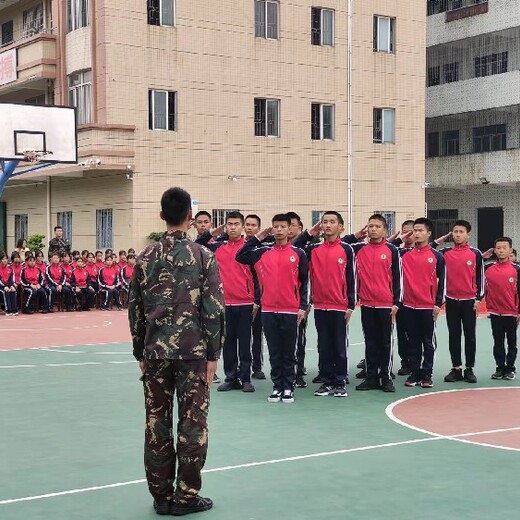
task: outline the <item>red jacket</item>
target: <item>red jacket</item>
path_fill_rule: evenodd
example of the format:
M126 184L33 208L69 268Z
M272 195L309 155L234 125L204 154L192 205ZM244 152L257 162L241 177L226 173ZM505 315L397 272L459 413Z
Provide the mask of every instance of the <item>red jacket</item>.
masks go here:
M244 242L243 246L237 253L236 260L240 263L254 266L260 283L262 311L269 312L295 314L300 310L306 310L308 306L308 263L305 253L300 249L293 246L289 243L283 246L276 245L270 246L262 246L258 238L254 237Z
M5 287L10 287L15 284L14 280L14 276L13 269L8 265L4 266L0 264L0 288Z
M460 300L482 299L484 291L484 267L481 252L477 249L470 247L468 243L461 246L456 246L452 248L446 248L439 251L444 257L446 268L446 296L451 299ZM437 247L436 242L432 242L432 247Z
M72 271L71 278L71 283L72 287L77 287L81 289L88 288L91 284L90 280L90 276L88 271L86 267L82 268L77 267Z
M21 282L24 287L28 287L32 285L43 285L43 281L44 281L42 273L40 269L36 265L32 267L26 266L22 269L21 276Z
M96 261L95 264L98 268L100 270L105 267L105 263L102 261Z
M59 285L64 285L66 278L65 271L61 265L50 264L47 268L45 274L46 280L48 285L55 287Z
M354 310L356 303L356 285L355 276L356 270L354 254L352 247L338 239L332 243L327 241L320 244L313 244L307 245L312 238L306 230L294 240L293 246L300 247L305 250L309 263L309 271L311 283L311 301L315 308L319 310L345 311L349 309Z
M68 264L63 262L61 265L65 273L65 283L70 285L71 281L71 276L74 268L73 268L72 264L68 263Z
M21 273L23 269L23 265L22 264L18 264L12 263L11 267L13 271L14 279L14 283L17 285L21 284Z
M497 262L486 267L485 292L487 309L491 314L509 316L516 316L520 314L520 266L509 261L503 262Z
M357 285L360 303L363 306L377 308L389 308L400 305L402 298L402 285L401 262L398 250L395 246L383 240L379 243L356 243L351 245L356 255Z
M95 264L87 263L85 267L88 272L91 279L95 281L97 281L99 273L99 267Z
M115 286L117 287L119 285L118 272L117 268L113 265L109 267L106 266L100 270L98 278L100 287Z
M404 287L403 302L404 306L415 309L431 309L435 306L440 308L445 299L445 262L442 254L427 245L422 248L415 247L410 249L401 249Z
M128 289L133 276L134 266L133 266L129 264L124 264L124 266L120 269L119 274L119 279L120 283L124 288Z

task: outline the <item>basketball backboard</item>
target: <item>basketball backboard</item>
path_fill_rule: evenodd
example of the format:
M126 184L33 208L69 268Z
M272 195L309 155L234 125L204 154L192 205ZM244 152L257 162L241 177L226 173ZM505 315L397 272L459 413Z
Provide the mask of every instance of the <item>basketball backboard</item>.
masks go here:
M66 163L73 164L77 163L77 132L75 108L71 107L47 106L38 106L22 104L0 103L0 160L24 160L36 156L46 163Z

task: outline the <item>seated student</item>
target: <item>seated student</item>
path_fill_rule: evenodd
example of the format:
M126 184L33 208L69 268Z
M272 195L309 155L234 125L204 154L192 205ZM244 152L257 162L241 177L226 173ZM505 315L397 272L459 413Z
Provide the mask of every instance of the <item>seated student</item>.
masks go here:
M120 267L118 263L118 256L114 253L112 253L113 266L117 271L119 277Z
M517 253L516 249L512 249L512 250L511 254L509 258L512 263L517 263Z
M48 305L47 296L44 288L43 287L44 278L39 268L35 264L35 257L27 253L26 257L26 261L21 273L21 284L22 284L25 297L25 305L23 311L26 314L32 314L35 312L31 309L31 305L34 299L37 299L39 309L41 313L48 313Z
M117 265L118 265L119 269L120 270L127 265L127 252L124 250L120 250L119 253Z
M91 282L91 286L96 294L99 290L99 286L98 279L100 269L97 264L95 258L94 254L89 252L87 258L87 262L85 265L86 270L87 270L90 277Z
M11 256L11 267L13 271L15 288L18 288L21 284L21 274L23 267L23 263L20 256L17 252L13 252Z
M81 253L77 250L73 250L71 254L71 264L72 268L75 268L76 266L77 259L81 257Z
M65 252L61 255L60 259L61 263L61 266L65 272L66 277L65 280L65 286L71 288L71 275L74 268L69 254Z
M18 315L17 295L15 282L14 281L14 274L12 269L8 264L8 257L6 253L2 251L0 254L0 294L5 308L6 316L14 316Z
M83 260L84 266L86 266L88 260L89 251L85 249L86 250L82 250L81 255L81 256Z
M84 264L83 258L79 258L76 263L76 268L72 271L71 278L71 282L72 290L79 304L79 310L84 311L89 311L94 305L94 299L95 291L91 284L91 279L89 273Z
M67 313L73 311L72 304L72 292L70 286L65 286L66 279L66 275L65 271L60 263L60 257L57 251L51 254L51 262L46 271L46 279L47 283L46 288L48 295L48 312L54 312L54 307L57 294L62 294Z
M35 253L35 265L41 272L44 280L44 284L46 283L45 279L45 275L48 264L49 263L44 260L44 254L41 250L37 250Z
M123 310L119 298L119 287L118 272L113 263L112 255L106 256L105 265L100 271L98 277L99 289L105 293L105 298L102 306L102 310L108 310L111 303L114 302L119 310Z
M134 248L129 248L127 252L127 256L131 254L137 255L136 254L136 252Z
M502 237L495 240L495 254L498 259L496 263L486 266L485 277L485 291L487 307L490 314L492 331L494 342L493 353L496 364L496 371L492 374L491 379L499 379L514 380L516 376L515 364L517 355L517 329L520 322L520 266L511 262L512 240L508 237ZM507 355L505 349L505 341L506 337L508 346Z
M105 266L103 258L103 252L99 250L98 249L95 253L95 263L99 270Z
M136 262L136 255L130 253L127 257L127 261L125 265L120 269L119 275L120 287L122 291L124 291L128 294L130 283L132 279L134 267Z

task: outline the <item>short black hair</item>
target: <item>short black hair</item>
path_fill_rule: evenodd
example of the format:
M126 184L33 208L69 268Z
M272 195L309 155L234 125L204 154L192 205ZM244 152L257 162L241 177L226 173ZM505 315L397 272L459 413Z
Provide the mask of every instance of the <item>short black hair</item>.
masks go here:
M464 227L469 234L471 231L471 225L468 221L464 220L456 220L452 227L452 229L457 226Z
M405 220L401 225L401 229L404 229L402 228L409 225L413 226L414 224L414 220L408 219L409 220Z
M191 209L191 197L189 193L180 187L173 187L164 192L161 198L161 208L163 216L167 224L174 226L182 224L186 219Z
M340 213L334 210L329 210L331 211L325 211L322 215L321 220L323 220L323 217L326 215L333 215L337 218L339 223L342 225L344 225L344 220Z
M30 260L35 260L35 257L31 254L26 254L25 259L26 263L27 262Z
M72 255L73 257L82 255L79 253L81 252L77 250L73 250L75 251L72 251Z
M61 259L64 259L67 255L70 259L71 257L71 255L67 252L66 251L61 254Z
M125 255L126 257L127 252L124 250L120 250L118 254L120 255L118 256Z
M44 255L43 251L39 250L37 250L34 252L34 256L36 257L41 256L43 257Z
M243 226L245 222L244 216L241 212L237 211L233 211L226 214L226 224L228 220L229 219L239 219L241 222Z
M376 214L371 215L369 219L367 220L375 220L380 221L385 229L388 229L388 224L386 218L382 215L378 213L374 213Z
M54 231L58 230L59 229L63 229L62 226L57 225L57 226L54 227Z
M517 255L517 250L513 248L512 251L512 252L516 257Z
M512 246L512 239L509 237L502 237L495 239L494 244L495 248L497 244L499 242L507 242L511 248Z
M95 256L97 256L98 254L102 254L104 253L100 250L96 250L95 252Z
M52 252L49 256L49 258L51 258L55 256L58 256L56 257L60 258L60 254L56 251ZM62 254L61 257L63 256Z
M250 218L256 219L258 223L259 226L261 226L261 220L259 216L255 214L250 214L246 216L245 219L246 220Z
M89 250L85 250L87 249L83 250L82 249L81 256L88 256L89 254Z
M8 254L7 256L6 252L2 251L0 251L0 260L2 260L4 258L8 258Z
M17 258L21 259L21 257L19 253L15 251L11 254L11 262L12 262ZM26 256L28 256L27 254Z
M299 215L297 213L290 211L291 212L287 212L286 215L289 219L289 226L291 223L290 221L293 219L297 220L299 226L303 228L303 224L301 219Z
M136 255L133 253L129 253L127 257L127 260L134 259L136 258Z
M210 220L210 221L212 220L212 216L208 211L202 210L197 212L194 218L195 220L200 216L207 216Z
M414 220L414 226L417 225L424 225L427 229L428 231L432 232L433 230L433 222L429 219L425 217L421 217Z
M272 221L272 223L277 222L286 222L290 227L291 223L291 217L288 216L288 214L286 214L280 213L282 214L277 214L273 216Z
M127 254L135 254L135 249L133 248L129 248L127 252L129 253Z

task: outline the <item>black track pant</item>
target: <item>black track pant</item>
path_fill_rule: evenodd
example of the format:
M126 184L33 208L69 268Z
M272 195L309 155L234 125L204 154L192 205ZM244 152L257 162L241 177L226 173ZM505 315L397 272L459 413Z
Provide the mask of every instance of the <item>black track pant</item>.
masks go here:
M95 292L87 288L80 288L80 292L74 292L75 297L79 304L82 310L86 310L94 306L95 296Z
M239 378L243 382L250 382L252 357L251 354L251 336L252 314L253 305L241 305L231 306L225 306L226 334L223 352L224 371L226 376L226 382L232 382Z
M298 328L297 341L296 357L297 365L297 375L303 376L304 374L305 363L306 345L306 339L307 319L304 319L300 324Z
M517 325L515 316L501 316L491 314L491 325L494 342L493 353L495 359L496 365L498 369L508 369L514 371L516 370L515 365L517 354ZM506 356L505 343L506 337L508 347Z
M406 330L406 313L401 309L397 312L396 319L397 339L398 343L398 353L403 367L409 367L409 342Z
M36 299L39 310L47 310L48 304L47 294L43 286L37 289L30 287L24 287L25 303L25 308L30 309Z
M419 377L425 376L430 377L432 376L435 352L436 348L435 325L432 309L414 309L404 306L402 310L405 314L406 325L410 348L409 358L410 368L413 374Z
M462 366L461 344L462 340L462 330L464 331L465 345L465 363L466 367L474 367L475 363L476 345L476 314L474 310L475 300L455 300L450 298L446 298L446 317L449 334L449 348L453 367L458 367Z
M252 343L251 347L252 353L252 372L258 372L262 370L263 362L262 334L262 326L261 309L259 309L252 323Z
M52 310L54 306L56 301L56 296L62 293L63 303L67 309L72 309L72 294L71 289L67 286L63 285L61 292L58 292L55 286L50 285L46 287L48 294L49 310Z
M373 381L387 381L391 380L390 374L392 367L392 328L391 309L387 308L374 308L363 306L361 308L361 318L365 343L365 354L367 375L367 379Z
M296 359L295 355L297 338L297 314L262 312L262 320L266 339L268 347L271 369L271 377L273 384L273 388L280 391L287 390L294 390L295 380L295 369Z
M316 309L314 312L315 323L317 331L318 343L317 342L320 362L320 374L326 384L337 386L342 386L346 384L347 370L347 359L346 336L347 328L346 323L345 312L320 310Z
M0 288L0 296L3 302L5 309L7 313L11 313L18 312L17 295L16 291L7 291L6 288Z

